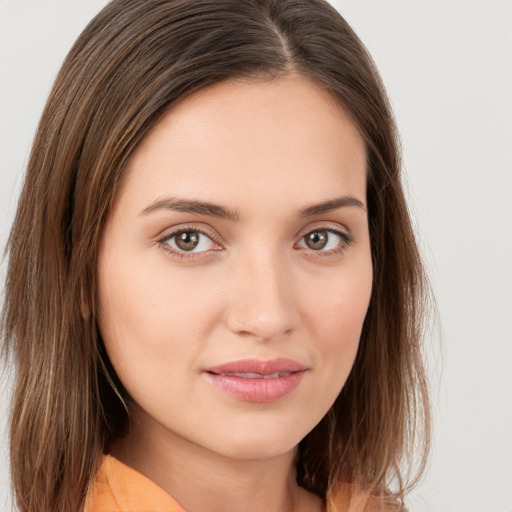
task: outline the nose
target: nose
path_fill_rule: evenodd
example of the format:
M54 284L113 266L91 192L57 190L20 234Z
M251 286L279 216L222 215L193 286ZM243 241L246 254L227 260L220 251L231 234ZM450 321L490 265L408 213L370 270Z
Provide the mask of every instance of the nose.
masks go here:
M272 255L263 249L256 253L239 260L230 279L232 283L230 290L230 302L226 312L226 321L230 330L240 336L251 337L263 341L268 341L286 338L297 328L300 319L297 300L297 295L294 291L293 271L283 258L276 254Z

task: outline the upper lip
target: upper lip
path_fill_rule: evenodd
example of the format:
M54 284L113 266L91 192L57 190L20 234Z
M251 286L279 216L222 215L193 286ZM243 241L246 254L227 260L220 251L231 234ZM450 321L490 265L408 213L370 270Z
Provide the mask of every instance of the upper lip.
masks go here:
M205 371L209 373L226 375L233 374L258 374L263 375L286 374L304 371L309 368L293 360L284 358L277 358L270 360L263 360L253 359L239 360L226 363L208 368Z

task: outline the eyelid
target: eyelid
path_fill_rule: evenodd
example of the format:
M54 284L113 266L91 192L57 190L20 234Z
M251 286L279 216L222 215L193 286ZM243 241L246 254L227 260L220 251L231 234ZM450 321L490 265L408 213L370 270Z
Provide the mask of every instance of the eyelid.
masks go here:
M221 238L212 231L201 226L196 225L180 224L167 229L157 236L156 242L165 250L171 254L181 259L192 259L204 256L209 253L216 252L223 249L223 243L218 240ZM183 251L176 249L168 244L165 243L175 236L184 232L194 232L202 234L212 241L217 247L217 248L197 252L191 251Z
M298 239L300 239L311 232L324 230L336 233L345 238L350 239L354 238L351 232L346 226L335 222L327 221L320 221L318 222L312 223L301 229L296 235Z
M175 257L182 259L192 260L196 258L201 258L224 249L224 242L219 241L221 237L213 231L201 225L193 224L181 224L165 229L162 233L157 236L156 242L165 250ZM299 231L298 235L296 235L297 241L294 246L295 248L299 242L303 240L306 235L316 231L327 231L340 237L341 241L336 248L325 251L310 249L303 247L298 248L307 252L314 257L324 257L336 254L341 253L351 245L353 241L353 236L348 228L337 223L320 221L313 224L308 225ZM197 252L191 251L182 251L174 248L165 242L179 234L187 231L200 233L212 241L217 247L212 249Z
M354 237L348 228L337 223L327 222L319 222L312 226L311 224L307 226L299 232L297 244L304 239L306 235L319 231L326 231L340 237L341 241L336 248L325 251L300 247L300 250L304 250L310 255L314 257L327 257L331 255L342 253L353 243Z

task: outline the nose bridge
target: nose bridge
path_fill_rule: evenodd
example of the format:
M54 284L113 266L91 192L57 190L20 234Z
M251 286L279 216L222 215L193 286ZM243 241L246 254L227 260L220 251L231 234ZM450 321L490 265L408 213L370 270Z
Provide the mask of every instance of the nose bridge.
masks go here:
M240 334L252 335L260 340L268 340L288 335L297 327L298 313L293 292L293 272L284 255L277 250L262 244L252 250L239 255L236 261L233 278L234 283L228 315L228 322L231 330Z

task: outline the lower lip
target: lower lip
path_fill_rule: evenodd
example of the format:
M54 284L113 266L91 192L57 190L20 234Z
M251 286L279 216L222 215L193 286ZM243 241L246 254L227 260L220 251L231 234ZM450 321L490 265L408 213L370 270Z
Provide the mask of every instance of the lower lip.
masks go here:
M261 403L267 403L276 401L284 397L293 391L300 383L306 371L297 371L284 376L273 378L245 378L236 376L224 375L220 375L212 373L206 373L211 382L216 386L228 394L245 401Z

